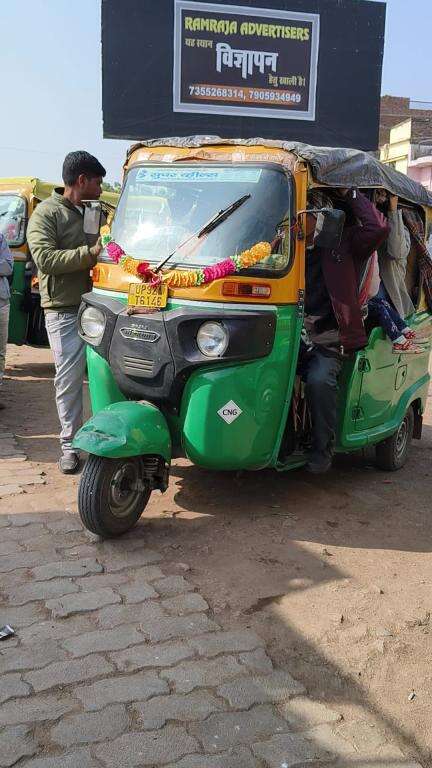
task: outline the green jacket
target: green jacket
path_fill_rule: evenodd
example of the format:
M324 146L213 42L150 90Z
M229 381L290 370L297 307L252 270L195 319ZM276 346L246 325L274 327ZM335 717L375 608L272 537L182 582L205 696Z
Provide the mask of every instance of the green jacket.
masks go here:
M75 206L66 199L56 189L51 196L39 204L30 218L27 233L27 239L32 256L37 267L38 273L42 307L47 310L63 312L77 312L83 293L91 290L90 269L96 264L96 259L90 252L90 247L96 243L98 236L85 234L83 226L84 218Z

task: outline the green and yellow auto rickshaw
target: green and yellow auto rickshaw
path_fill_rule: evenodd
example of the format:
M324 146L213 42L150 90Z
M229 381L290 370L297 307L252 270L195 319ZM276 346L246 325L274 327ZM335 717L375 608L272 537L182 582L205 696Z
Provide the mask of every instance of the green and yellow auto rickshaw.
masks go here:
M93 274L94 290L84 296L79 315L80 332L87 345L89 380L93 416L76 435L75 446L89 453L79 486L79 511L87 529L104 536L118 536L132 527L141 515L154 489L166 490L172 457L183 455L199 466L216 470L288 470L304 465L303 451L310 435L310 421L297 366L303 319L305 268L304 216L309 188L356 187L370 191L382 187L399 196L400 203L416 210L423 225L431 201L425 189L359 151L318 149L305 145L197 138L137 143L128 153L122 194L109 232L102 232L106 247ZM404 465L412 437L420 438L428 384L429 343L416 355L393 354L391 344L380 328L372 328L367 347L345 360L340 382L337 452L352 452L373 444L379 466L392 471ZM413 248L407 275L417 311L407 322L424 333L431 321ZM326 211L320 220L321 236L338 238L334 220Z
M39 286L35 266L30 253L26 238L27 226L30 217L38 204L49 196L58 185L30 177L9 177L0 179L0 232L5 236L14 258L14 268L11 289L11 299L8 342L21 345L26 343L37 346L48 346L48 341L45 327L44 314L40 304ZM102 192L101 202L110 210L114 209L119 197L117 192Z

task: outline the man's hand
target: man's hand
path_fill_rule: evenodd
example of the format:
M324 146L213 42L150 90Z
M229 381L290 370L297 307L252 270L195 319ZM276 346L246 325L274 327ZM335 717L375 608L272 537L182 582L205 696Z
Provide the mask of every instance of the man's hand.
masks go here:
M390 194L389 197L389 209L392 213L397 211L398 201L398 196L396 195Z
M102 250L102 246L101 239L99 238L96 243L96 244L92 246L89 250L92 256L96 259L98 257Z

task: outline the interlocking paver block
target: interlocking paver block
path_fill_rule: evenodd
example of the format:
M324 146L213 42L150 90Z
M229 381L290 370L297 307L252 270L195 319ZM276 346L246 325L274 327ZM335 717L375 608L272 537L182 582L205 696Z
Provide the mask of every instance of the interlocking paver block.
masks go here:
M31 551L38 551L42 552L53 547L60 550L74 548L85 543L84 534L75 531L63 534L53 534L48 531L43 535L26 542L27 549Z
M42 758L38 758L25 763L25 768L97 768L98 764L93 759L89 749L85 748L86 749L80 749L68 754Z
M63 693L61 696L55 695L35 696L31 696L27 698L12 700L0 706L0 726L7 725L21 724L49 720L54 720L77 707L77 703Z
M222 686L218 689L218 694L227 699L232 707L237 708L247 708L255 704L271 702L282 702L287 700L294 695L300 695L306 692L304 686L295 680L286 672L277 671L266 675L239 679Z
M20 528L15 526L2 530L2 541L10 541L15 540L22 543L44 533L45 529L43 525L39 523L34 523L24 528Z
M259 648L254 651L240 654L240 661L248 667L252 672L259 673L267 673L273 671L273 665L271 660L263 648Z
M5 674L1 676L0 685L0 704L14 698L28 696L30 693L30 686L22 680L20 673L11 673L9 674Z
M116 588L128 581L128 573L101 573L96 575L89 575L75 579L75 583L85 591L109 587L114 587Z
M20 586L7 592L8 598L10 602L16 605L21 605L32 601L43 600L47 600L68 594L73 593L78 591L78 586L69 580L65 579L54 579L44 582L31 582Z
M189 731L200 741L207 752L218 752L239 745L247 745L286 730L287 726L286 722L276 714L272 706L256 706L247 712L230 712L211 715L205 722L191 725Z
M6 647L0 651L0 675L9 672L28 669L34 669L45 666L50 663L64 659L67 653L54 641L47 641L39 645L34 645L30 647L21 646L17 648L12 648Z
M14 540L10 540L8 541L0 542L0 555L7 555L14 554L25 551L25 550L22 544Z
M253 752L256 756L264 761L266 767L271 768L303 768L305 764L310 763L316 760L320 760L320 765L333 760L333 756L318 745L304 739L302 735L298 734L277 734L265 742L254 744L252 748Z
M209 607L206 601L198 593L191 592L179 595L163 600L162 603L163 608L170 614L179 616L196 612L207 611Z
M94 558L84 558L84 559L72 561L66 560L51 563L37 567L32 570L31 574L35 580L40 580L67 577L79 577L88 574L102 573L103 569L102 565ZM35 553L27 553L35 555Z
M67 617L75 613L78 613L97 610L105 606L120 603L122 598L110 588L106 588L87 592L82 592L47 601L46 604L47 609L51 611L53 618Z
M148 730L160 728L169 720L184 721L192 721L203 720L213 713L223 709L221 702L212 694L205 691L198 691L185 695L178 695L174 694L167 696L154 697L149 702L135 704L134 708L137 714L140 727Z
M147 637L146 627L153 627L156 623L165 617L165 613L157 601L149 601L140 604L120 605L107 606L98 611L94 616L100 629L107 629L126 624L138 624Z
M128 726L129 719L125 707L120 704L107 707L99 712L80 714L67 717L51 729L51 741L66 747L75 744L110 740L122 734Z
M105 567L108 572L119 571L128 568L135 568L155 563L160 561L162 557L154 551L142 549L131 551L125 551L120 554L117 554L119 548L116 548L115 553L106 558Z
M32 736L31 729L25 726L7 727L0 734L0 764L1 768L7 768L14 765L23 757L35 755L37 748L37 744Z
M7 555L0 557L0 572L7 572L23 568L30 568L37 565L41 559L41 552L20 552L22 553Z
M83 526L81 521L78 515L68 515L58 520L47 520L46 524L48 529L54 533L67 533L75 531L83 531Z
M131 573L132 580L131 583L133 584L138 583L141 581L148 582L152 582L165 576L159 566L151 565L135 569Z
M224 681L229 680L242 674L247 674L247 670L239 664L237 660L231 656L223 656L215 659L187 661L175 667L165 670L160 673L161 677L168 680L174 687L176 692L181 693L187 693L198 687L211 687L219 685Z
M132 647L126 650L110 654L110 657L120 671L133 671L149 667L166 667L177 663L192 656L194 652L190 647L183 643L168 643L152 645L143 644Z
M264 645L264 641L254 632L250 630L236 630L232 631L226 631L214 633L200 637L195 637L188 642L202 655L209 657L215 656L221 653L225 653L245 651L250 651Z
M227 753L209 756L199 755L189 755L175 764L171 764L166 768L257 768L258 763L249 750L244 747L239 747L231 750Z
M193 590L193 586L182 576L176 575L171 575L157 581L153 585L154 587L160 595L165 597Z
M168 618L161 618L151 624L142 625L141 629L144 635L148 637L153 642L158 642L166 640L187 637L192 637L196 635L217 630L220 628L216 623L212 621L203 613L199 613L177 618L172 617Z
M335 723L341 720L340 714L319 703L308 698L299 696L294 698L287 702L277 706L279 712L286 720L289 725L289 730L305 730L317 725L328 723Z
M118 768L122 766L129 768L136 766L153 766L166 763L170 760L177 760L185 755L198 751L199 745L183 728L169 725L160 730L141 733L132 733L126 734L96 749L95 754L108 768Z
M96 652L113 651L126 648L129 646L143 642L143 637L134 626L130 626L126 625L112 630L100 630L73 637L63 642L62 645L75 657L87 655Z
M4 608L4 602L0 612L0 626L4 626L5 624L9 624L15 628L13 629L28 627L42 618L43 614L42 608L36 603L17 607L12 607Z
M75 635L81 632L88 632L95 628L91 621L90 614L84 614L82 615L76 615L60 621L44 621L30 626L20 631L20 638L23 644L28 644L41 643L47 641L64 639Z
M160 694L168 693L169 689L167 683L159 678L155 673L136 673L138 674L122 677L117 677L99 681L87 686L82 686L75 689L75 696L80 699L86 710L97 710L113 703L126 703L134 701L145 701L151 697Z
M143 582L134 583L125 585L119 588L119 591L127 603L139 603L146 600L158 597L158 593L150 585Z
M35 691L43 691L58 685L67 685L99 676L114 671L114 667L100 655L94 654L82 659L73 659L64 661L56 662L38 670L29 673L25 673L24 679L32 685Z

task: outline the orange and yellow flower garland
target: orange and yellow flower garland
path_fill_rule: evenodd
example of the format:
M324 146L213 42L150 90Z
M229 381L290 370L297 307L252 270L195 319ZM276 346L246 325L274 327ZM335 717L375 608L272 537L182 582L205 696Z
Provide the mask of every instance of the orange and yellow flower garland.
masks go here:
M156 274L151 268L149 262L140 262L127 256L122 249L112 238L108 226L103 226L100 231L103 244L110 258L121 266L124 271L156 286L162 283L167 284L170 288L199 286L227 276L248 268L265 259L271 254L271 245L267 242L260 242L239 254L210 266L193 270L171 270L161 274Z

